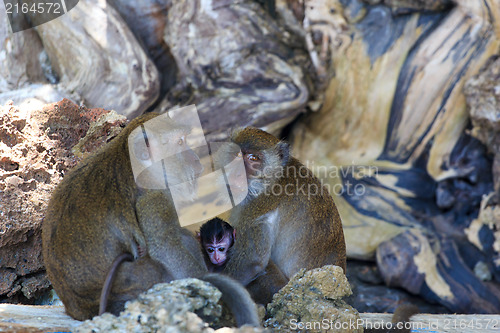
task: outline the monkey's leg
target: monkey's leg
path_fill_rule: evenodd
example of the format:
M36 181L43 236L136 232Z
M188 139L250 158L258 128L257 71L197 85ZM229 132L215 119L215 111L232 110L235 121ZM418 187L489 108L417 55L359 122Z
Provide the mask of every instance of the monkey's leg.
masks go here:
M194 258L204 266L206 267L205 259L202 251L199 242L191 232L186 229L182 228L181 229L181 236L182 242L188 251L192 254Z
M247 286L247 289L255 302L261 304L265 305L271 302L273 295L279 291L283 287L288 283L288 279L274 263L271 259L269 262L263 274L258 277Z
M112 285L108 301L107 311L117 316L124 308L124 306L127 301L136 299L140 293L144 292L151 288L154 285L161 282L166 282L170 280L166 270L158 263L152 260L148 255L132 262L123 262L117 269L116 278Z
M128 253L124 253L116 258L113 262L111 267L106 277L102 290L100 300L99 313L97 314L101 315L106 312L107 304L112 285L116 277L117 271L120 265L125 261L133 261L134 257Z

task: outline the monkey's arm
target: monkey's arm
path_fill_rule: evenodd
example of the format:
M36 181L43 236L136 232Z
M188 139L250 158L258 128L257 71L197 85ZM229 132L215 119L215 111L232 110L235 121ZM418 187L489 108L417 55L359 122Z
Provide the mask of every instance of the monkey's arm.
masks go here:
M178 279L190 277L199 277L206 273L207 271L202 254L196 239L186 231L180 227L173 207L169 207L165 194L159 191L149 191L139 197L136 205L137 217L146 241L147 248L147 252L151 258L161 263L171 275L170 279Z
M234 245L230 250L229 255L229 260L224 269L223 273L227 274L240 282L245 286L264 273L264 271L270 259L273 238L273 232L264 216L254 221L247 221L246 228L242 223L241 228L236 226L237 234L237 238Z

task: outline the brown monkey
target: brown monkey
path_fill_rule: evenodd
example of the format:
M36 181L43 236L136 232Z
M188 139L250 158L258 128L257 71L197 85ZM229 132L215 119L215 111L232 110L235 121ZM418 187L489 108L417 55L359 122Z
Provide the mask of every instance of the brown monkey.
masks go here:
M249 127L235 132L232 136L232 141L240 147L242 153L236 157L222 148L217 152L218 156L226 162L236 158L242 158L245 165L246 175L243 179L248 187L248 193L244 200L231 211L229 222L238 232L238 239L231 251L231 258L224 268L223 272L233 277L251 290L253 296L269 295L266 302L272 301L269 296L281 288L292 275L302 268L311 269L331 264L346 268L346 250L341 220L333 200L328 191L312 173L296 159L290 156L289 145L268 133L258 129ZM233 182L233 187L242 179L241 175L228 172L227 178Z
M233 245L236 238L236 230L228 223L218 218L215 218L201 225L200 230L197 234L198 239L199 239L208 269L212 272L217 272L222 270L229 258L228 254L229 250Z
M196 277L212 283L223 292L223 299L232 310L239 325L248 324L259 326L255 305L244 288L238 283L222 275L208 273L198 242L192 234L180 227L171 192L166 184L182 184L196 178L200 171L196 154L185 147L186 128L177 125L170 119L150 113L133 120L117 137L93 155L83 161L65 176L52 195L42 228L43 254L49 279L65 306L68 314L76 319L85 320L98 314L100 292L106 280L108 285L102 290L105 300L109 296L109 311L117 315L123 308L126 301L133 299L157 283L190 277ZM158 155L161 145L168 142L177 144L182 153L170 155L167 169L163 161L152 163L152 157ZM133 162L144 167L142 172L134 178ZM156 117L153 125L149 121Z

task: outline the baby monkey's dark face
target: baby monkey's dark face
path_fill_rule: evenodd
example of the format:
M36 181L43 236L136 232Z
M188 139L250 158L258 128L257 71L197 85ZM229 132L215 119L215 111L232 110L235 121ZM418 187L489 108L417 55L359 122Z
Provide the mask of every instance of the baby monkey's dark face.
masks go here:
M198 233L198 237L205 252L212 265L216 267L222 266L229 260L228 253L229 249L233 246L235 238L235 229L226 222L218 218L214 218L206 223L200 228L200 232Z
M232 246L233 240L233 233L226 233L222 239L218 241L213 238L212 242L203 245L205 249L212 264L216 266L221 266L227 262L228 258L227 253L229 248Z

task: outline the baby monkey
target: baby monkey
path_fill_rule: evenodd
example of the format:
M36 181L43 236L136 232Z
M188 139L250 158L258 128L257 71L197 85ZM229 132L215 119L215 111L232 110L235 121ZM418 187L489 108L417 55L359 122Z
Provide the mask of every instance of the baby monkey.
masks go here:
M236 231L230 224L218 218L214 218L201 226L200 230L197 234L198 240L200 241L204 255L207 268L212 272L218 272L222 270L229 258L228 255L228 251L233 245L236 238Z

